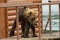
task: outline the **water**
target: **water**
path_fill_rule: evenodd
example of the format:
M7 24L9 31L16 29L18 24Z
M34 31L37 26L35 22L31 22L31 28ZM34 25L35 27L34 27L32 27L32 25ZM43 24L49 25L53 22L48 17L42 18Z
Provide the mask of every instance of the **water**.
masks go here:
M57 12L59 12L59 8L58 4L54 5L51 5L51 9L52 13L51 11L52 15L52 30L59 30L59 18L58 17L59 13ZM49 5L44 5L42 6L43 14L43 27L44 29L47 22L49 13ZM42 3L48 3L49 0L42 0ZM49 30L49 26L48 24L47 30Z
M52 30L57 30L58 32L59 28L59 15L57 10L57 12L55 11L53 12L52 13ZM43 12L43 29L44 29L48 19L49 13L50 12ZM49 30L49 26L48 24L47 30Z

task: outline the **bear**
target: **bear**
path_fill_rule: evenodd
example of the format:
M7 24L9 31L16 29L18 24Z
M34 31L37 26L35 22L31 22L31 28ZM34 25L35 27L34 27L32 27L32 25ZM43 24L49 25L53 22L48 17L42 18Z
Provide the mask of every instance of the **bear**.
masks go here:
M27 36L28 38L29 29L31 28L33 33L33 37L37 37L37 35L35 33L35 27L34 26L36 25L36 21L35 20L37 17L37 12L29 8L26 8L26 9L23 14L25 18L26 16L27 20L26 25L27 23L26 28L26 32L24 33L26 37Z
M29 31L30 27L31 28L33 33L33 37L37 37L37 35L35 33L35 27L34 26L36 25L35 20L37 17L37 13L33 10L32 10L29 8L25 6L26 7L24 7L20 9L19 10L18 15L19 13L19 22L21 22L21 26L23 35L20 37L28 38L29 36L28 37ZM16 20L15 20L11 30L10 32L10 36L14 36L14 31L16 27Z

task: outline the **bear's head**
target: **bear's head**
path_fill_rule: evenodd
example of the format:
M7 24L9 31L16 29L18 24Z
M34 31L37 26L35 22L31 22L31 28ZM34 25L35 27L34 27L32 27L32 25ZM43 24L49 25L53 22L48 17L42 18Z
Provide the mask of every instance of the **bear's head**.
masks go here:
M37 19L37 15L38 13L37 12L27 7L24 11L23 13L24 17L26 17L29 22L35 24L36 24L35 21L36 17Z

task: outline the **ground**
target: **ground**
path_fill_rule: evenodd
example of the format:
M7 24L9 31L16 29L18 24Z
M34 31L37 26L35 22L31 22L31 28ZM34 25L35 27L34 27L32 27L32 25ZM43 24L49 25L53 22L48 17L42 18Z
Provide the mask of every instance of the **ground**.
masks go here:
M50 39L59 38L59 32L55 32L51 34L49 33L44 33L41 38L41 39L45 40ZM28 38L20 38L20 40L38 40L40 38L38 37L33 37L35 38L30 37ZM17 39L16 35L15 37L12 37L1 39L0 40L17 40Z

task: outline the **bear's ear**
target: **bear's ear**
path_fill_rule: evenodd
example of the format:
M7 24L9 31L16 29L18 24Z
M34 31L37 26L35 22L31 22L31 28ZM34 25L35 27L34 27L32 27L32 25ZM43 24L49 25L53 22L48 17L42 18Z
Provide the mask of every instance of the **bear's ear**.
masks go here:
M27 8L25 5L24 8Z
M32 13L31 11L29 15L33 14Z
M24 6L25 9L29 7L25 6Z

